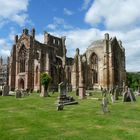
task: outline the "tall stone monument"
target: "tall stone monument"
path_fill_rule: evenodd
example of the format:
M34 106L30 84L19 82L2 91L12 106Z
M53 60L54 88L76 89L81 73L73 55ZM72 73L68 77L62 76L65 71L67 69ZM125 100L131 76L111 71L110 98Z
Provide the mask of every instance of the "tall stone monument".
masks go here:
M85 93L86 93L85 89L84 78L83 68L82 63L82 57L83 56L79 57L79 95L80 99L84 99L86 95Z

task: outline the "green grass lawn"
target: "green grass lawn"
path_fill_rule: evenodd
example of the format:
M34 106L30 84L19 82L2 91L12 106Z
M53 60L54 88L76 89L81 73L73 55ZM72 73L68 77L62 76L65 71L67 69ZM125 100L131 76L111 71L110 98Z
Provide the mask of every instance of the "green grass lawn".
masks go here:
M81 100L77 99L79 103L78 105L65 106L63 111L57 111L56 108L57 93L45 98L39 97L39 95L35 93L29 96L17 100L14 96L8 96L4 97L0 96L0 140L140 140L140 97L137 97L137 101L134 103L124 103L120 100L113 104L109 104L110 113L103 114L101 110L101 102L93 99L87 99ZM97 97L97 95L95 95L90 98Z

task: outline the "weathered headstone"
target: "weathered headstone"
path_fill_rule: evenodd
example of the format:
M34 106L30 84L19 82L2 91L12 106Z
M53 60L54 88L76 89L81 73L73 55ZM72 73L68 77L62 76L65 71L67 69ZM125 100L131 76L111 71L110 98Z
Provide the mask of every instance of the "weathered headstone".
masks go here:
M115 101L114 89L113 87L110 91L110 94L112 103L116 102Z
M27 96L29 96L29 92L28 91L23 89L24 90L21 90L22 97Z
M60 94L59 98L58 96L59 102L59 103L64 102L68 99L67 98L66 93L67 95L66 86L66 82L61 82L58 86L58 90Z
M60 87L58 87L60 95L58 98L58 101L57 110L63 110L64 105L67 105L78 104L78 102L74 100L74 98L70 96L67 96L67 92L66 88L67 90L67 86L66 82L61 82L58 86Z
M127 102L136 101L135 95L134 94L130 89L130 88L126 86L125 91L123 95L123 102Z
M21 98L22 96L22 92L20 90L16 90L16 98Z
M60 83L58 88L60 89L58 89L61 97L61 95L66 95L67 91L65 90L67 89L66 86L66 82L62 82Z
M63 110L64 106L63 103L60 103L57 105L57 109L58 111Z
M107 96L106 98L106 94L104 94L104 96L102 100L102 105L101 103L102 107L103 113L109 112L108 107L109 102Z
M101 93L102 95L103 98L106 93L107 95L107 89L105 88L103 88Z
M2 96L8 96L9 94L9 86L8 85L4 85L3 87Z

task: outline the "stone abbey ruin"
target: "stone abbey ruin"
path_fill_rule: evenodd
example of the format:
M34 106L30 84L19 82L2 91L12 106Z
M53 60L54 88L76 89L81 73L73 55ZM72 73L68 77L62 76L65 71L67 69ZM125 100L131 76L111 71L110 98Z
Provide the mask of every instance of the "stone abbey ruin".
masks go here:
M52 78L50 86L50 90L52 89L56 91L58 90L58 84L62 82L62 81L66 81L68 90L76 91L76 89L82 90L89 89L99 89L103 88L110 89L116 86L122 87L124 83L126 78L125 63L125 50L122 45L122 41L118 41L116 37L110 38L108 33L105 34L103 39L95 41L88 47L84 54L80 54L80 50L77 48L74 58L68 58L66 55L67 50L65 45L66 37L56 37L44 31L44 43L40 43L40 42L36 40L35 33L35 29L32 29L30 33L29 33L28 29L23 29L21 36L16 35L15 38L14 44L12 48L11 55L9 59L9 84L10 90L21 89L25 89L37 91L41 91L40 77L40 73L44 72L48 73Z

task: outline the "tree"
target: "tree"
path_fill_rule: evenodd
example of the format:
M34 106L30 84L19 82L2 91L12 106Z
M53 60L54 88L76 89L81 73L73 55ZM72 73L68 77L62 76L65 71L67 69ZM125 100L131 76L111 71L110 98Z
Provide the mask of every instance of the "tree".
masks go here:
M48 96L48 92L47 92L49 84L52 78L50 77L48 73L41 73L40 79L41 83L42 87L43 86L41 90L41 96L45 97Z
M140 86L140 73L138 72L127 72L127 85L134 90L138 90Z

